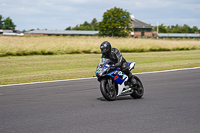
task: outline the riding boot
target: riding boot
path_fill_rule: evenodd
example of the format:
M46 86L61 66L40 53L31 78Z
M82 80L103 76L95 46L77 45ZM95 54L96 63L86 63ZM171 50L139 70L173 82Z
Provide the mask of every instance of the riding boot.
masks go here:
M129 70L125 70L124 72L128 77L128 82L130 82L133 86L134 87L139 87L139 85L136 80L135 77L134 79L132 74Z

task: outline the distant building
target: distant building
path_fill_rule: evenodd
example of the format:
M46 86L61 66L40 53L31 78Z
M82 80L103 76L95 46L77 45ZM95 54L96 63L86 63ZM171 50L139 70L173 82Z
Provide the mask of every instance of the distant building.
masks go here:
M0 29L0 35L24 35L21 31L17 30L8 30Z
M98 35L99 32L97 31L87 31L71 30L63 30L65 31L57 30L32 30L28 32L25 32L25 34L34 35L41 35L56 36L93 36Z
M161 38L200 38L200 34L198 33L158 33L158 37Z
M152 28L155 26L152 26L137 19L134 19L134 21L130 21L132 22L128 25L131 27L132 27L132 31L129 35L129 37L140 38L151 38L157 36L152 32Z

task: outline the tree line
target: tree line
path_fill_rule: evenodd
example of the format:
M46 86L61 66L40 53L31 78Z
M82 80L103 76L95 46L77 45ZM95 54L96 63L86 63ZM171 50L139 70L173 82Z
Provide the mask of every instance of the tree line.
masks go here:
M4 18L1 14L0 16L0 29L4 29L15 30L16 25L13 23L11 18L9 17L8 17L4 19Z
M199 30L197 26L195 26L191 27L186 24L182 25L184 26L177 25L179 24L168 26L164 26L164 24L162 24L158 26L158 32L161 33L200 33L200 28ZM153 31L157 31L157 27L156 25L153 29Z
M71 26L68 27L64 30L82 30L93 31L97 31L99 27L99 23L98 23L96 18L94 18L91 23L88 23L86 20L83 24L77 25L76 26L72 28Z

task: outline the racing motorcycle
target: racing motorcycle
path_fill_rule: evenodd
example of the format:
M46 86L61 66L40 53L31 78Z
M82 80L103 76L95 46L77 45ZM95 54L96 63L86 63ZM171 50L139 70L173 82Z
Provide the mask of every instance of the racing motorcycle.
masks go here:
M95 73L100 83L100 90L104 98L109 101L112 101L116 99L116 97L120 96L129 95L135 99L138 99L142 97L144 93L144 89L143 85L141 81L137 76L133 75L132 79L133 78L134 78L138 84L137 87L132 85L132 83L128 81L128 76L119 69L121 68L112 66L113 63L112 63L110 59L102 58L101 58L98 65ZM135 66L135 62L128 62L130 72Z

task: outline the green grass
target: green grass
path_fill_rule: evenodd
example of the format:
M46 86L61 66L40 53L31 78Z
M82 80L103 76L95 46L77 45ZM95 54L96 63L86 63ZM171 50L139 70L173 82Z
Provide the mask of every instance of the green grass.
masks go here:
M70 79L91 77L95 75L95 70L99 60L101 58L101 54L67 54L65 55L49 55L43 56L45 55L27 56L9 56L0 58L0 85L2 85L36 82L57 80ZM134 70L131 71L134 73L146 72L175 69L182 68L200 67L200 50L194 50L190 51L180 51L158 52L154 52L132 53L122 53L126 60L130 62L136 62L136 66Z
M0 57L9 56L13 56L36 55L48 55L71 54L75 54L80 53L78 54L86 53L99 54L100 52L100 47L99 49L100 44L104 41L109 41L112 45L112 46L117 48L122 52L142 52L163 51L168 51L191 50L199 50L200 48L200 41L197 39L183 39L179 40L167 39L168 40L162 39L140 39L128 38L96 37L87 37L83 36L77 37L45 37L47 36L33 37L35 36L22 37L0 36Z

